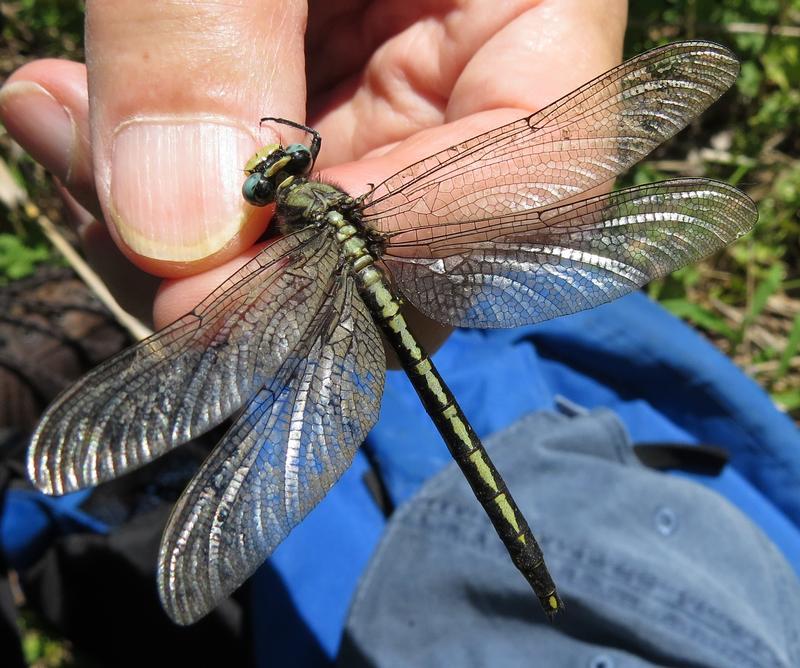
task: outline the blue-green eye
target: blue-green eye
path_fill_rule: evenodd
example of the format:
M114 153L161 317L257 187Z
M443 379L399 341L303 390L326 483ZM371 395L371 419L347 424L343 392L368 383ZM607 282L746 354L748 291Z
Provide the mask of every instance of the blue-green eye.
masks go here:
M292 144L286 147L285 152L291 159L291 163L285 168L290 174L300 175L305 173L308 169L312 161L312 157L311 152L308 147L302 144Z
M269 179L260 172L254 172L248 176L243 185L242 190L242 194L246 201L255 206L264 206L274 201L275 191L274 187Z

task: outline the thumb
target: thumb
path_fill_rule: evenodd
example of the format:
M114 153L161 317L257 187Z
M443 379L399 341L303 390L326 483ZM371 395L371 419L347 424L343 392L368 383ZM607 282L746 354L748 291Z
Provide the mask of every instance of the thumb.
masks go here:
M256 119L266 114L302 120L305 112L304 39L306 8L304 2L254 3L243 0L151 3L134 0L92 0L87 5L86 42L92 145L98 197L111 232L125 254L142 269L163 276L183 276L223 263L251 246L268 224L268 213L248 206L240 196L244 163L261 143Z

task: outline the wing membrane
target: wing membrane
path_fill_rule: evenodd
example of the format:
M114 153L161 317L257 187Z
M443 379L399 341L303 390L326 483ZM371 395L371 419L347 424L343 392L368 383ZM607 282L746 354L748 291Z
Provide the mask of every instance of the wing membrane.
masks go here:
M726 184L705 179L679 179L629 189L555 207L486 221L481 237L462 233L440 238L431 247L433 258L383 257L404 295L421 311L435 320L453 325L485 328L518 326L538 322L606 303L678 268L714 252L750 230L757 220L755 205L744 193Z
M262 381L276 370L308 326L323 299L338 257L330 237L309 229L277 241L236 272L188 314L151 337L103 363L65 391L45 413L34 434L28 456L29 476L42 491L59 494L102 482L141 465L214 426L240 408Z
M681 129L732 85L740 68L734 56L725 48L709 42L682 42L651 50L626 62L534 114L461 143L414 164L386 180L369 193L364 211L366 221L390 238L392 246L422 246L440 234L449 234L448 225L480 227L484 220L508 212L542 208L606 182L622 172ZM424 247L408 255L425 255Z
M370 315L348 277L342 290L325 304L318 320L269 385L259 392L201 468L176 505L162 541L159 565L159 591L166 610L177 623L188 624L198 619L245 581L294 527L320 501L346 469L378 415L385 369L383 345Z

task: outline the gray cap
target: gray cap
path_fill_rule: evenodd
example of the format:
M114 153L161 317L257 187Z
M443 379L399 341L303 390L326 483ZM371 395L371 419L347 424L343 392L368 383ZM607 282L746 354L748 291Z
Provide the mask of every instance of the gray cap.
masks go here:
M340 665L413 666L572 666L603 668L638 666L800 667L800 583L786 560L757 526L721 496L692 481L648 469L640 463L620 422L612 413L603 410L573 417L550 413L532 414L486 441L489 451L540 542L567 608L552 622L547 621L527 583L516 570L455 464L427 482L413 499L396 511L360 585L350 612L340 655Z

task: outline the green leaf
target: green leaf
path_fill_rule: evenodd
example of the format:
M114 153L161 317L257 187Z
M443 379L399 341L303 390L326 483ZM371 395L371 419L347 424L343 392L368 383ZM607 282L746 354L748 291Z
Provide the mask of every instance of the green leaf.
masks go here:
M678 317L683 318L706 330L720 335L731 341L735 341L737 337L737 332L726 323L725 320L718 315L694 303L684 299L669 299L660 302L667 310Z
M47 260L51 257L51 252L46 243L40 243L30 246L26 245L23 240L15 235L6 233L0 233L0 278L4 277L8 280L16 280L32 274L36 265Z
M758 95L763 79L763 74L761 69L752 61L747 61L742 64L739 78L737 81L737 87L741 94L750 98L754 98Z
M792 411L800 408L800 388L797 388L780 392L775 392L771 394L772 397L775 402L786 411Z
M774 264L767 272L763 279L759 282L747 312L741 326L742 332L756 320L758 316L762 313L767 303L768 298L780 289L784 273L784 267L779 264Z
M800 346L800 313L795 318L793 324L787 343L781 355L779 367L776 373L776 378L783 378L789 369L792 360L797 353Z

